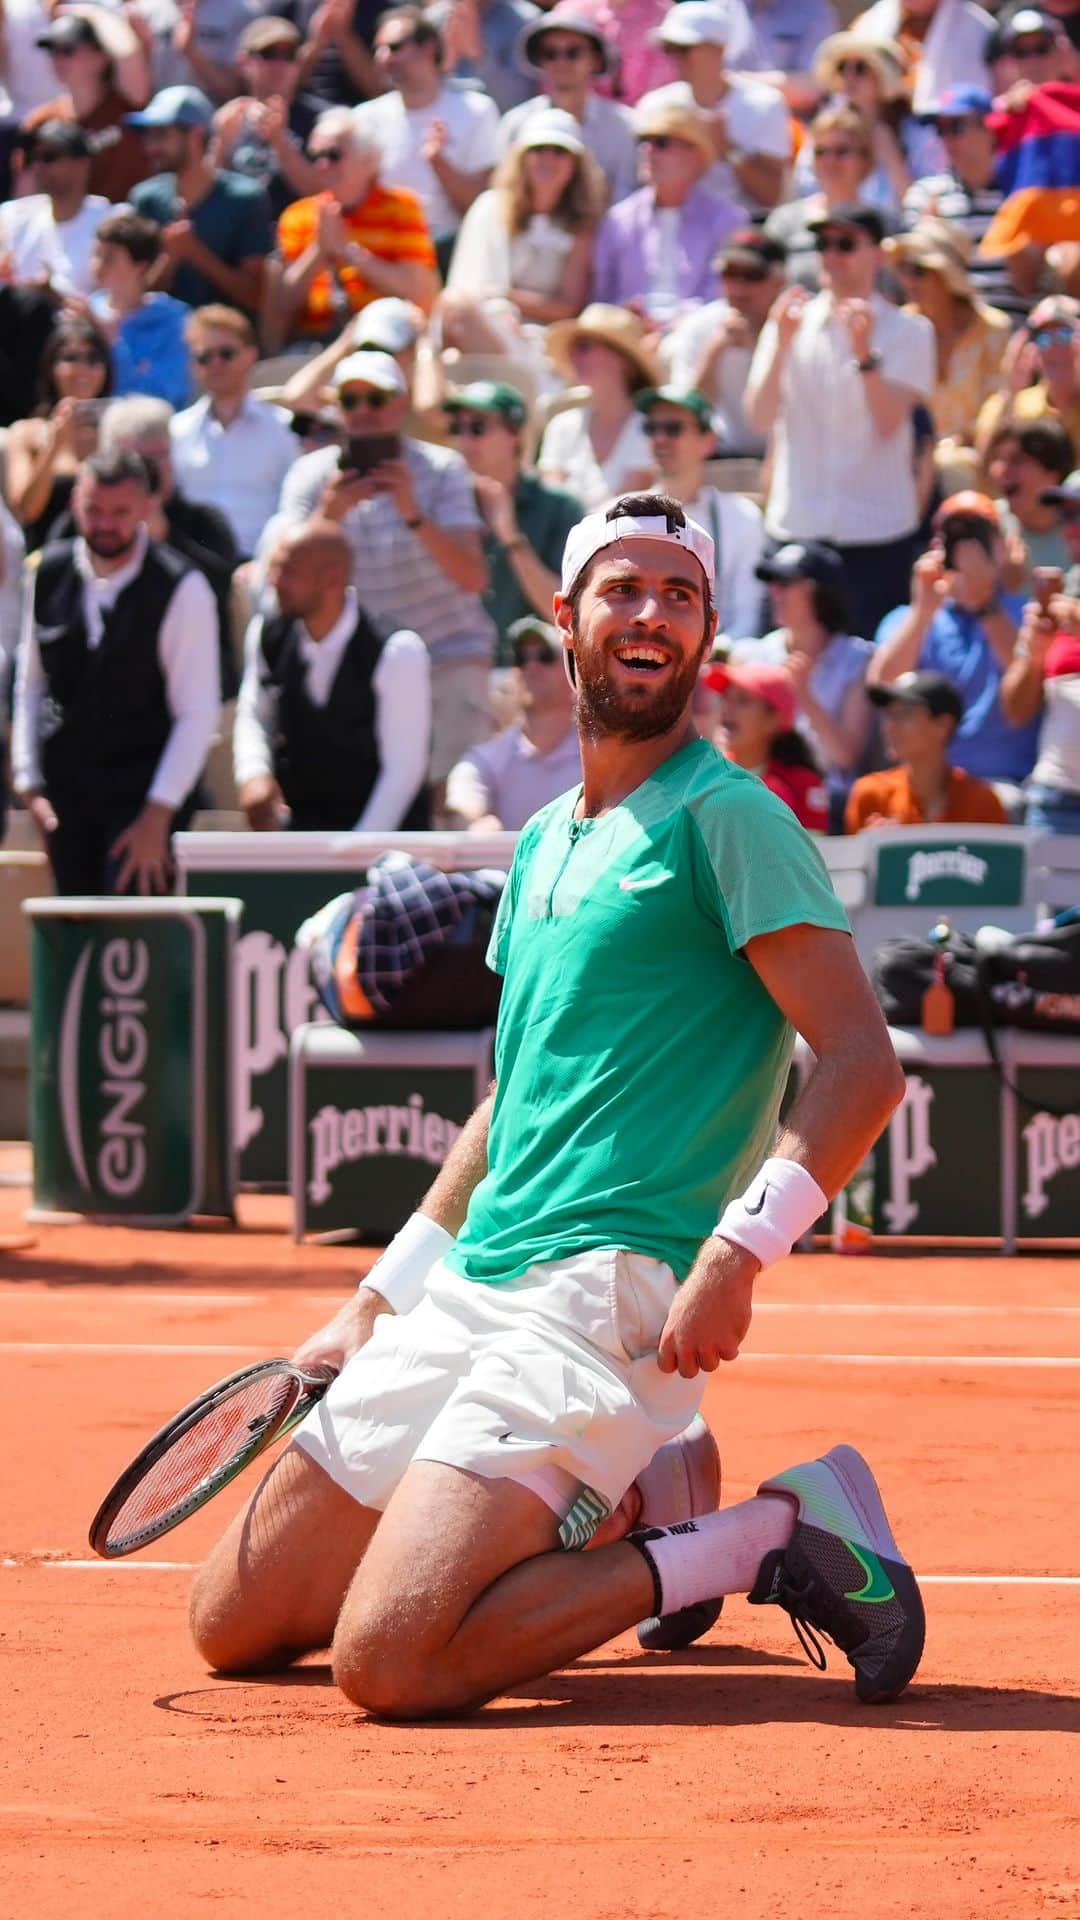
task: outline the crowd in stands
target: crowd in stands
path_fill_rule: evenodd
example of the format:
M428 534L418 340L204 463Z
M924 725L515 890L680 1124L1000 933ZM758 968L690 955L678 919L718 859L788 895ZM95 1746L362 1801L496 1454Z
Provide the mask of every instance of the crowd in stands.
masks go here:
M759 773L814 833L939 821L1011 821L1080 834L1080 0L553 0L441 0L383 8L363 0L5 0L0 38L0 667L8 712L8 796L39 828L62 891L169 885L171 833L202 806L233 809L254 828L515 827L578 776L571 690L550 613L566 536L577 519L621 494L661 490L710 532L716 549L717 642L698 689L698 722L732 760Z

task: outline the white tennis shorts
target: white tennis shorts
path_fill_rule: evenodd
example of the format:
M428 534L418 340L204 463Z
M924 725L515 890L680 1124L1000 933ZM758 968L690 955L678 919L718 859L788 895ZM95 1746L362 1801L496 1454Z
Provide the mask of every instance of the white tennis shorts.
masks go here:
M656 1360L657 1343L678 1285L670 1268L654 1258L603 1248L531 1269L511 1284L494 1287L463 1279L439 1261L429 1274L426 1298L406 1317L379 1316L370 1341L349 1361L325 1396L295 1431L297 1444L360 1504L382 1511L412 1460L429 1460L528 1485L563 1519L578 1516L563 1544L581 1545L660 1447L686 1427L702 1400L703 1380L660 1373Z

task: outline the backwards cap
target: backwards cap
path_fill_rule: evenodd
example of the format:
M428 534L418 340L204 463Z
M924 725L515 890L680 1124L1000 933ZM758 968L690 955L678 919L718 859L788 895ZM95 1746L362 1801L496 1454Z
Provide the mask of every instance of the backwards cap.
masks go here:
M702 567L710 593L714 590L715 558L713 541L706 530L688 517L681 527L663 513L645 516L617 513L609 519L607 512L601 511L586 517L571 529L564 551L561 573L561 591L564 596L569 594L586 565L596 554L610 546L626 539L643 539L680 548L692 554Z

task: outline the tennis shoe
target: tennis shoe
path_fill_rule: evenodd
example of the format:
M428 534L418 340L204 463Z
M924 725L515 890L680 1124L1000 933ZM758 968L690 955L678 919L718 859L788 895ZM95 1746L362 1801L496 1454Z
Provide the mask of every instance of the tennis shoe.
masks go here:
M716 1441L703 1417L699 1413L677 1437L661 1446L636 1481L643 1499L637 1529L668 1527L718 1508L721 1489L721 1463ZM641 1647L648 1651L674 1651L690 1646L714 1625L723 1607L723 1598L695 1604L641 1623L636 1630Z
M797 1502L797 1520L788 1547L765 1555L749 1597L751 1604L783 1606L811 1663L823 1672L828 1661L818 1635L824 1635L845 1653L854 1671L857 1697L867 1703L894 1701L913 1677L922 1654L925 1634L924 1609L915 1577L894 1540L873 1474L864 1459L852 1447L840 1444L820 1459L791 1468L760 1485L759 1492L789 1494Z

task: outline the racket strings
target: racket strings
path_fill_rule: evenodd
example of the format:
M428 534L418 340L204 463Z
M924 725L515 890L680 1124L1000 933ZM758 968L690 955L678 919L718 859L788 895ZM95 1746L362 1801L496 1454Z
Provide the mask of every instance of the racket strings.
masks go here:
M299 1390L295 1377L286 1373L254 1380L227 1399L211 1407L150 1466L111 1519L105 1539L110 1546L157 1525L168 1515L198 1498L210 1482L230 1477L251 1452L258 1451L267 1429L274 1429L288 1412Z

